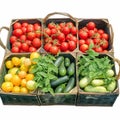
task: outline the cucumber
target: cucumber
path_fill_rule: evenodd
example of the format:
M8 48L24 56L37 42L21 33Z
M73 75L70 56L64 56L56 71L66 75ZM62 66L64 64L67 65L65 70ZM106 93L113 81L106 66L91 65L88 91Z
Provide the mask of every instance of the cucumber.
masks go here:
M65 88L65 83L63 84L61 84L55 88L55 93L62 93Z
M64 93L68 93L71 89L72 91L73 86L74 88L75 82L75 78L73 77L71 77L70 80L69 80L67 85L64 90Z
M66 82L70 79L69 78L66 74L66 76L58 78L57 80L52 80L51 83L51 87L57 87L57 86Z
M94 86L99 86L104 85L104 80L102 79L96 79L92 80L91 84Z
M114 91L117 85L116 81L112 81L111 83L107 85L107 90L111 92Z
M67 56L65 59L64 65L65 63L65 67L69 67L71 62L70 61L70 60Z
M73 61L68 68L67 71L68 76L71 76L75 74L75 63Z
M58 72L61 77L66 75L67 71L65 65L64 64L64 60L59 67L58 70Z
M83 77L85 78L80 79L79 84L80 88L84 88L85 87L90 83L90 79L87 77Z
M62 62L64 61L64 57L63 56L59 56L56 60L54 64L55 66L59 67Z
M86 92L95 92L104 93L108 92L106 88L103 86L98 86L94 87L91 85L89 85L85 87L84 90Z

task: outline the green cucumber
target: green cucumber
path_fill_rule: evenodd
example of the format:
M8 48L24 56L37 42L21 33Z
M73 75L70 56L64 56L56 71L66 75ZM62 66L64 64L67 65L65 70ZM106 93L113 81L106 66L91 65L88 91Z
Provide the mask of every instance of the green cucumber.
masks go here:
M54 64L55 66L59 67L62 62L64 61L64 57L63 56L59 56L56 60Z
M65 67L69 67L71 62L70 61L70 60L67 56L65 59L64 65L65 63Z
M68 68L67 71L68 76L71 76L75 74L75 63L73 61Z
M65 76L67 72L66 68L64 64L64 60L59 67L58 70L59 75L61 76Z
M64 93L68 93L71 89L72 90L75 84L75 78L73 77L71 77L67 84L67 85L64 90Z
M63 84L61 84L55 88L55 93L62 93L65 88L65 83Z
M57 87L57 86L66 82L70 79L69 78L66 74L66 76L58 78L57 80L52 80L51 83L51 87Z

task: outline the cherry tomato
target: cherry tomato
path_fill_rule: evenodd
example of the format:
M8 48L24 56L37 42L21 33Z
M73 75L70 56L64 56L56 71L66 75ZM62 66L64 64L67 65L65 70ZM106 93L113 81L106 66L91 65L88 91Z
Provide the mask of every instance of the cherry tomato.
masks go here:
M22 43L21 48L23 51L28 52L29 51L29 47L27 43Z
M27 39L32 40L36 37L36 36L35 32L28 32L27 35Z
M14 53L18 53L19 52L19 48L15 46L13 47L12 47L11 51Z
M87 39L88 37L88 33L86 31L80 30L79 33L78 33L80 38L83 39Z
M74 25L70 30L73 35L76 35L77 33L77 29Z
M61 51L67 51L69 46L67 42L62 42L60 48Z
M15 24L14 22L13 28L16 29L21 29L22 26L20 22L16 22Z
M30 48L29 46L29 52L35 52L37 49L35 47L31 46Z
M85 44L85 40L84 39L80 39L79 42L80 47L81 45Z
M32 24L28 24L27 29L26 31L29 32L33 32L34 30L34 26Z
M17 36L15 37L20 37L23 33L21 29L16 29L13 31L13 35Z
M97 52L102 52L103 51L102 47L98 46L99 47L96 47L93 49Z
M81 50L79 51L86 52L89 48L90 47L86 44L82 44L79 49Z
M73 41L69 41L68 44L68 48L71 52L72 51L76 48L76 43Z
M42 47L41 46L41 40L38 38L34 38L32 42L32 45L36 48Z
M50 51L51 54L55 55L59 52L59 48L56 46L51 46L49 51Z
M92 22L90 22L86 25L89 30L93 30L96 26L96 24L95 23L91 21Z
M60 42L64 42L65 40L65 34L61 33L58 33L60 34L56 37L58 38Z
M44 49L48 52L49 52L52 45L51 43L47 43L44 45Z
M11 36L10 39L10 43L12 44L17 41L17 37L15 36Z
M103 33L102 36L103 39L108 40L109 37L107 33Z
M64 34L65 35L69 34L70 32L70 31L69 27L65 26L66 27L63 27L62 31Z

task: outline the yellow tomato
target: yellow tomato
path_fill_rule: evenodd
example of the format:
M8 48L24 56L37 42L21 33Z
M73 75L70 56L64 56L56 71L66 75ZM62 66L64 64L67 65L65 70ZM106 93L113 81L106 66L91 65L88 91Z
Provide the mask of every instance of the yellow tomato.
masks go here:
M13 88L13 86L12 82L3 82L1 87L4 92L11 92Z
M9 60L5 62L6 68L9 69L13 68L14 66L11 60Z

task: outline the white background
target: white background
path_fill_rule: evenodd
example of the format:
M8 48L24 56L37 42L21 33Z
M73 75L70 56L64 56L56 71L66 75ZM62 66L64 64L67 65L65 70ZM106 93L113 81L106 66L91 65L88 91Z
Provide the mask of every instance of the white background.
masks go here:
M74 16L74 17L83 18L108 18L110 23L112 24L114 32L114 45L115 57L119 58L120 60L120 42L119 44L120 38L120 14L119 16L120 7L118 1L120 0L66 0L18 0L20 1L14 0L1 0L0 3L0 27L4 26L8 26L9 28L11 20L15 18L41 18L45 17L48 13L57 11L60 12L66 12ZM1 99L0 102L0 119L8 120L15 120L19 119L21 120L25 119L32 120L36 120L40 119L42 120L53 119L60 120L64 119L69 120L81 119L88 120L86 119L92 120L96 119L97 120L106 120L119 118L120 106L120 97L118 97L113 107L84 107L78 106L80 107L72 106L7 106L3 105ZM4 30L1 34L3 43L6 43L7 34ZM0 47L0 65L1 65L4 54L4 50Z

